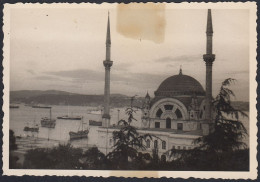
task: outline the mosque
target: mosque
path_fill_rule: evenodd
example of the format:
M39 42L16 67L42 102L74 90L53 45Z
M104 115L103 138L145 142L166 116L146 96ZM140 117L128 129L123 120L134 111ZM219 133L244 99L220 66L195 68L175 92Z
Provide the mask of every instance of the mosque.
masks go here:
M206 89L204 90L201 84L194 78L183 73L181 68L178 74L168 77L162 82L154 93L155 97L151 98L147 92L142 110L141 127L137 129L140 134L149 134L157 136L161 140L155 139L146 141L146 151L151 153L154 148L158 148L158 155L165 160L170 160L165 154L165 152L173 148L187 150L193 148L195 144L193 143L194 139L204 135L208 135L212 131L214 124L212 108L212 66L216 56L212 52L212 46L213 30L211 12L209 8L208 12L206 33L207 39L206 50L206 54L203 55L203 59L206 65ZM104 111L102 125L98 130L98 148L105 154L112 151L114 142L112 135L113 131L118 130L118 128L110 125L109 103L110 87L110 69L113 63L110 59L110 49L111 45L110 32L110 25L109 18L108 16L106 47L106 59L103 63L105 68Z

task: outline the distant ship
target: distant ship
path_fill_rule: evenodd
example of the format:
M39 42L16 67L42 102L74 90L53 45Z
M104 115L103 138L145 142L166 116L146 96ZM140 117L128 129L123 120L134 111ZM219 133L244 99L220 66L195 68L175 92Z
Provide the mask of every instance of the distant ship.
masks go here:
M51 119L51 107L50 109L50 118L45 117L41 119L41 126L44 127L51 128L55 128L56 124L56 119Z
M15 108L16 109L20 107L16 105L10 105L9 108L14 109Z
M89 130L87 129L84 130L83 127L83 120L81 120L81 130L78 130L78 132L74 132L70 131L69 133L70 137L70 140L74 140L79 139L88 138L88 136Z
M102 121L99 121L89 120L89 125L96 126L102 126Z
M63 116L57 117L57 119L70 120L80 120L83 118L80 116L70 116L67 115Z
M98 107L95 109L88 109L87 112L89 114L102 115L102 109Z
M51 109L53 107L47 106L43 106L37 105L33 105L32 108L40 108L47 109Z

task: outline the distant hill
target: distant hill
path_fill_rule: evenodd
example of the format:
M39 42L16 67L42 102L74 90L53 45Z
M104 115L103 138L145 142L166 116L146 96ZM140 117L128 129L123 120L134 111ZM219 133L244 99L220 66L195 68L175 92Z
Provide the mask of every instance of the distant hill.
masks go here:
M43 104L46 105L65 105L70 104L68 105L87 106L99 106L103 105L104 98L103 95L91 95L77 94L63 91L51 90L42 91L38 90L23 90L19 91L11 91L10 94L10 101L11 103L15 103L19 102L31 105ZM110 101L111 99L111 107L122 107L129 106L130 104L130 97L125 95L119 94L111 94ZM230 104L235 108L244 111L249 111L249 102L238 101L234 101ZM136 97L133 104L135 106L141 107L143 103L144 98L142 97Z
M235 101L231 102L231 104L235 109L245 111L249 111L249 102L239 101Z
M19 102L31 105L43 104L46 105L65 105L70 104L68 105L87 106L98 106L103 105L104 97L103 95L91 95L77 94L68 92L53 90L42 91L38 90L23 90L19 91L11 91L10 94L10 101L11 103L15 103ZM120 107L129 106L130 104L130 97L120 94L111 94L110 98L112 107ZM136 98L134 102L135 107L136 106L141 106L143 102L143 98Z
M10 98L14 99L25 98L33 97L43 95L49 95L47 94L56 95L78 95L73 93L63 91L51 90L42 91L40 90L20 90L18 91L10 91Z

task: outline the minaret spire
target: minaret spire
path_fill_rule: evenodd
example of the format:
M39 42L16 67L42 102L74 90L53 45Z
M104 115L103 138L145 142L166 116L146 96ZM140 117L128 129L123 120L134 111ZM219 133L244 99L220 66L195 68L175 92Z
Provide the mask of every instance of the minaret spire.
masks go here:
M203 58L205 62L206 66L206 88L205 107L205 121L208 123L212 123L212 69L213 63L215 59L215 55L213 53L212 55L213 29L212 22L211 9L208 9L207 23L206 34L207 38L206 47L206 54L203 55Z
M110 24L109 11L108 12L108 16L107 29L106 41L106 45L109 45L107 44L111 45L111 41L110 30Z
M104 113L102 117L102 126L104 127L108 127L110 124L110 68L112 67L113 63L113 61L111 61L111 43L110 30L110 26L109 11L108 13L107 31L106 38L106 58L103 62L104 68L105 66L105 79L104 96Z

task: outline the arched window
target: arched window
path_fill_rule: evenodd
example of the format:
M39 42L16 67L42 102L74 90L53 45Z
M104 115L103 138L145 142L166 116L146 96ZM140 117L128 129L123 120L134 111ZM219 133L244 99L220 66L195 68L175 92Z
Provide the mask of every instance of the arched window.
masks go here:
M162 149L166 149L166 142L164 141L162 141Z
M164 155L161 156L161 160L164 164L166 161L166 156Z
M176 109L175 113L178 119L182 118L182 114L180 110L178 109Z
M173 105L164 105L165 110L172 110L173 109Z
M146 142L146 147L149 148L150 148L150 142L149 138Z
M154 142L154 148L158 148L158 141L156 139Z
M158 109L156 113L156 117L159 117L160 118L162 114L163 113L161 109Z

